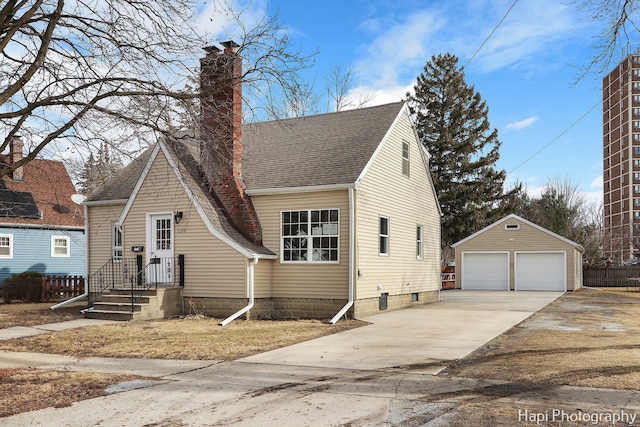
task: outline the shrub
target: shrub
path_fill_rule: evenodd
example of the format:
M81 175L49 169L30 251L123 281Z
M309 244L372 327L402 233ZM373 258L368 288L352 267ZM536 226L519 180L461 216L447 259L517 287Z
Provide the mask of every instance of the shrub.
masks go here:
M5 280L2 290L4 302L9 303L13 301L30 302L40 302L42 295L42 274L34 271L28 271L23 273L13 274Z

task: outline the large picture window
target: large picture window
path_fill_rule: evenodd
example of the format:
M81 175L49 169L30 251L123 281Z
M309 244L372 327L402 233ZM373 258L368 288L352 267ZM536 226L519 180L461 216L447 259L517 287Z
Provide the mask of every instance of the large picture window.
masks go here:
M0 234L0 258L13 258L13 235L9 234Z
M320 209L318 210L283 211L281 215L282 233L282 262L335 263L339 262L339 209Z

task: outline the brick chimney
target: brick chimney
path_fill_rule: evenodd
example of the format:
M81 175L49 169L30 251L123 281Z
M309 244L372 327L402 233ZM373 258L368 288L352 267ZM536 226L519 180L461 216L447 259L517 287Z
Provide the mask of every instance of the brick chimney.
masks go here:
M200 161L210 192L223 208L234 228L255 244L262 244L261 226L251 200L244 191L244 183L242 175L242 59L235 50L239 45L232 41L222 42L224 50L211 46L205 48L206 54L201 60L200 89L201 114L200 119Z
M16 135L17 136L13 136L10 142L10 161L11 165L12 165L20 161L23 157L23 151L24 145L21 137ZM13 171L12 176L14 181L23 181L23 167L19 167Z

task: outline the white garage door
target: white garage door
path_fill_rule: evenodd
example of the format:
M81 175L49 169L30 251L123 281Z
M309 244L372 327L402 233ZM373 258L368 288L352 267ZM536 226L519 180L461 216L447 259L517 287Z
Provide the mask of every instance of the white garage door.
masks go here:
M509 274L508 253L462 253L462 269L461 288L467 290L508 290Z
M562 291L566 291L566 272L565 253L515 253L515 290Z

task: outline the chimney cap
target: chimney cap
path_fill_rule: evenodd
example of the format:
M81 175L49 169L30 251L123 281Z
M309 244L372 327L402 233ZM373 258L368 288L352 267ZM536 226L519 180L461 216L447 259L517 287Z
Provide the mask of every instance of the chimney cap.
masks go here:
M222 50L216 46L210 45L212 46L206 46L203 48L207 53L211 54L215 54L220 52Z
M232 51L233 52L235 48L239 47L240 45L232 40L228 40L230 41L221 42L221 43L225 48L225 52L230 51Z

